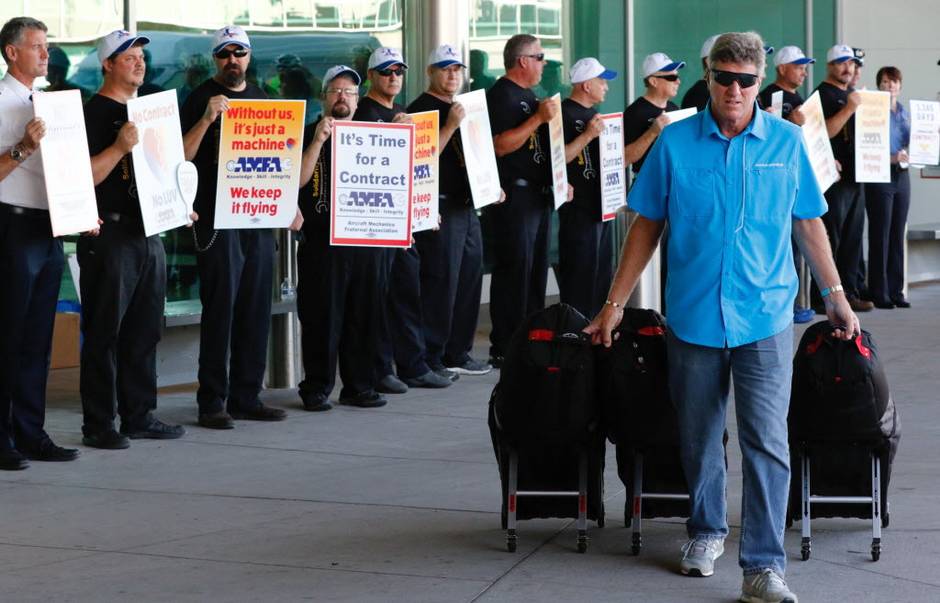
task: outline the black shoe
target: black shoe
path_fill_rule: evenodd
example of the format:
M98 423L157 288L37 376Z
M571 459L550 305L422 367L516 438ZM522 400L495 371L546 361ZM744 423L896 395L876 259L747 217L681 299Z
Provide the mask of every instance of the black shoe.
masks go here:
M332 405L329 401L327 396L322 394L309 394L305 397L302 393L301 397L304 411L319 412L331 410L332 409Z
M266 406L259 402L258 405L248 409L233 409L229 410L230 417L237 420L272 421L280 421L286 419L287 415L286 411L279 409Z
M910 308L911 304L904 296L892 299L892 303L898 308Z
M489 373L494 368L490 364L475 360L471 358L467 358L462 364L450 366L447 368L457 373L469 375L484 375Z
M345 405L354 406L362 408L375 408L383 406L387 404L387 400L377 392L373 391L366 391L351 397L341 397L338 403Z
M488 364L493 368L496 369L501 369L504 363L504 356L501 355L489 356Z
M453 382L458 380L460 377L460 375L454 371L450 370L446 368L440 368L436 369L432 369L434 373L440 376L448 379Z
M109 430L100 432L89 435L85 435L82 440L83 445L94 448L112 450L127 449L130 445L130 440L113 429Z
M29 461L20 452L14 449L9 450L4 450L0 451L0 470L14 471L23 470L29 467Z
M176 425L169 425L153 417L150 421L137 427L129 428L122 426L121 433L131 439L175 439L179 438L185 434L185 430L182 426Z
M403 394L408 392L408 386L394 375L389 374L381 378L375 388L377 392L389 394Z
M233 429L235 427L233 419L225 410L212 413L199 413L198 420L198 424L205 428L223 430Z
M56 445L49 439L42 441L38 448L31 450L25 448L22 452L23 456L31 460L50 462L62 462L73 461L79 457L79 451L75 449L64 448Z
M874 301L873 303L875 308L882 309L894 309L895 305L892 301Z
M444 388L448 387L453 383L449 378L441 376L434 372L429 370L427 373L415 378L405 378L404 381L408 387L423 388Z
M872 310L875 306L872 302L863 300L856 296L849 296L848 299L849 304L852 310L856 312L867 312Z

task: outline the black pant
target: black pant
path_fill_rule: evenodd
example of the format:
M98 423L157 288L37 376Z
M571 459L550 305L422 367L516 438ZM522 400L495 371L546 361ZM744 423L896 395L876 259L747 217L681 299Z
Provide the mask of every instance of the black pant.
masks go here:
M904 255L905 229L910 203L910 183L909 172L892 166L890 183L871 183L866 185L866 201L869 224L869 254L868 271L869 291L874 301L883 303L902 298L904 283Z
M506 191L507 197L504 203L488 206L489 220L493 230L493 260L490 302L492 328L490 336L492 356L502 356L514 332L529 314L544 308L547 281L551 200L539 187L509 185Z
M861 185L853 182L836 182L825 193L829 211L821 217L826 228L838 272L845 291L848 296L857 296L859 291L858 272L859 264L862 254L862 243L864 224L864 205Z
M201 413L220 412L225 406L229 409L250 409L259 405L258 395L262 389L266 366L268 338L271 324L272 284L275 243L272 231L267 229L218 230L215 241L204 251L196 251L202 309L197 399ZM201 250L213 239L212 227L197 227L198 245Z
M477 326L482 286L482 239L479 219L474 208L468 205L457 208L449 207L441 202L441 228L437 231L426 231L415 234L416 246L421 257L420 278L423 322L427 364L434 369L450 366L460 366L469 361Z
M298 279L297 296L298 316L301 326L301 341L304 378L299 387L301 397L306 399L315 395L328 396L333 391L338 359L343 386L340 397L351 397L374 389L376 378L373 361L378 337L378 305L380 301L380 276L386 260L386 250L374 248L330 246L325 237L309 237L298 247Z
M14 448L35 449L47 436L43 429L45 414L46 389L57 300L64 266L63 246L60 239L53 238L48 213L37 212L21 215L11 213L5 204L0 204L0 281L4 289L0 297L0 451Z
M610 223L599 221L592 212L577 204L577 199L559 208L559 285L561 301L574 307L587 318L593 318L604 305L612 281L613 249Z
M82 237L77 245L80 274L83 343L81 353L80 388L84 418L83 433L88 436L112 429L116 410L124 426L131 429L147 424L157 403L156 346L161 338L166 290L166 261L164 248L159 236L146 237L140 225L128 225L118 222L104 222L99 237Z
M405 379L420 376L428 372L429 368L425 360L425 345L422 329L419 270L421 260L417 250L413 247L406 249L384 249L384 271L380 278L380 296L381 302L378 306L378 340L374 360L376 373L379 378L396 373Z

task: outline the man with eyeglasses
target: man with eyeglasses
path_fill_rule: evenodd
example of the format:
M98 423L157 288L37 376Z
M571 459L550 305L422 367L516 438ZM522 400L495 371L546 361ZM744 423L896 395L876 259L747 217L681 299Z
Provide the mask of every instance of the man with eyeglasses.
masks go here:
M127 103L144 83L146 69L143 48L150 39L118 29L98 40L97 55L105 76L101 89L85 103L84 114L99 217L102 221L100 228L79 240L77 248L80 272L83 344L81 350L80 388L83 412L83 445L112 450L128 448L130 439L177 439L185 433L181 425L167 425L153 416L157 403L156 347L162 335L166 284L166 256L160 235L145 236L131 151L139 142L138 130L128 116ZM113 428L116 414L121 417L120 433Z
M279 421L287 417L285 411L263 405L258 396L263 387L271 313L275 246L274 233L269 229L214 229L214 222L221 117L231 99L263 99L267 97L260 88L246 81L245 76L251 56L251 45L247 34L239 26L225 26L214 33L211 49L216 68L215 75L201 84L186 99L180 111L185 157L196 164L200 175L194 209L200 217L193 230L202 307L197 400L199 409L199 425L212 429L233 429L235 420ZM291 228L299 228L299 219Z
M790 121L801 127L806 120L798 108L803 104L804 100L798 92L799 87L802 86L807 74L807 65L815 63L815 59L806 57L801 49L796 46L785 46L779 50L774 58L776 80L761 91L758 98L763 108L768 109L772 106L772 96L777 92L782 92L782 114L778 116Z
M538 39L528 34L516 34L506 42L503 53L506 72L486 94L501 187L507 193L505 202L487 207L485 211L493 234L493 261L490 297L491 330L490 365L500 368L511 336L527 315L544 307L548 268L549 235L552 204L548 123L558 112L558 106L547 99L538 100L532 90L540 81L545 62L545 54Z
M448 379L461 375L482 375L492 371L491 366L470 356L476 331L481 298L483 253L480 223L472 201L460 136L457 131L465 114L464 108L453 99L463 86L466 67L455 47L445 44L433 50L428 60L429 88L408 106L409 113L437 110L439 115L439 201L440 229L414 233L415 247L420 258L419 285L412 288L412 294L421 296L421 317L426 361L431 370Z
M687 65L682 61L674 61L666 54L658 52L647 56L642 65L643 82L645 87L645 94L638 98L624 110L624 149L625 161L631 165L634 174L638 173L649 150L661 132L671 122L665 113L679 109L671 100L676 96L681 82L678 71Z
M681 459L690 494L689 541L682 547L681 574L704 577L712 575L728 532L725 461L723 439L732 377L743 468L740 563L744 576L740 601L755 603L797 603L797 599L784 582L787 556L783 547L790 472L787 427L793 348L792 305L798 287L790 245L792 230L824 291L833 335L849 341L861 328L842 291L820 218L826 209L799 127L761 112L755 103L766 62L761 36L750 32L722 34L709 54L710 108L665 129L651 150L629 194L629 206L639 214L628 235L607 304L587 329L596 343L611 346L612 331L622 319L625 304L668 221L670 262L666 295L670 310L667 343L671 395L678 414Z
M301 344L304 378L299 385L299 394L305 410L314 412L331 410L329 397L334 387L338 362L343 385L339 399L339 403L364 408L380 407L386 404L386 399L375 391L376 377L372 360L377 343L378 329L377 303L380 298L380 275L385 268L385 249L370 247L330 246L331 145L330 141L334 120L350 120L358 106L360 77L353 68L336 64L323 76L322 97L323 112L318 120L305 128L300 182L299 205L304 217L302 241L298 248L298 272L297 305L301 329Z
M453 382L450 378L432 371L425 359L426 354L421 322L421 302L416 293L420 260L417 250L413 247L406 249L386 249L387 269L382 275L382 290L379 305L379 340L375 362L378 379L377 391L390 394L401 394L407 392L409 387L436 388L448 387ZM406 123L411 120L403 106L394 101L401 91L407 67L400 52L395 48L379 47L371 53L368 65L369 90L356 112L355 119L361 121Z
M0 280L4 288L0 301L0 470L23 470L29 466L29 460L48 461L71 461L79 456L78 450L56 446L44 429L47 381L57 300L64 266L63 242L52 233L39 144L47 131L43 120L35 117L32 100L36 80L46 75L49 56L45 23L29 17L16 17L7 21L0 30L0 50L8 70L0 82Z
M859 313L874 309L874 303L860 299L859 292L863 285L859 280L859 266L862 259L865 209L862 186L855 181L855 124L854 115L861 101L860 96L850 85L856 69L856 59L854 49L846 45L837 44L827 51L827 74L825 80L817 87L835 160L840 170L840 180L833 184L825 193L829 209L823 218L840 275L852 308ZM821 311L820 300L814 290L814 305Z

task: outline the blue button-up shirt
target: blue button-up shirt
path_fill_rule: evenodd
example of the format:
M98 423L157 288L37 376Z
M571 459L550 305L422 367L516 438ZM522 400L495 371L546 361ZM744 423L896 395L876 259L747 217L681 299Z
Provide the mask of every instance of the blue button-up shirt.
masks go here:
M909 147L910 135L910 115L903 103L898 102L896 106L897 111L889 111L890 117L889 133L890 135L890 154L895 155L901 150Z
M670 226L666 296L669 325L677 337L687 342L710 347L737 347L777 334L792 322L792 306L798 287L791 246L791 220L817 218L828 210L812 168L799 127L755 108L754 117L744 132L729 140L721 133L709 109L667 127L654 145L628 197L629 207L650 220L668 220Z

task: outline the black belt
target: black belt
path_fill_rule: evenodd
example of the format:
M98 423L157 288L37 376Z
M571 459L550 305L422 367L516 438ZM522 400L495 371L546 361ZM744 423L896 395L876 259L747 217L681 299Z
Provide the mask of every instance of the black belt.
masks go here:
M9 214L18 215L36 218L42 218L49 219L49 214L48 210L19 206L6 203L0 203L2 210Z

